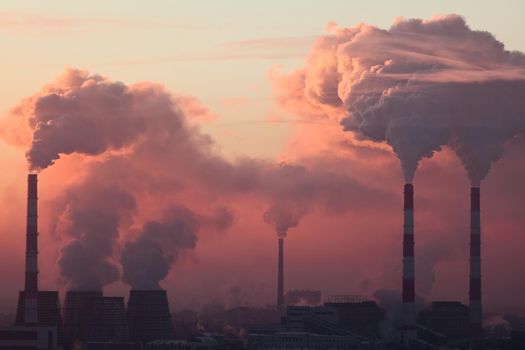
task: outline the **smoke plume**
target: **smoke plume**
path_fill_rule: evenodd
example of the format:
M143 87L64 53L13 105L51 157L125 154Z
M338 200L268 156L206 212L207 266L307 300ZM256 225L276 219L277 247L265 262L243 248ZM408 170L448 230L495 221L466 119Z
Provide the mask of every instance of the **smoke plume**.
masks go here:
M225 210L217 210L217 216L207 217L198 215L185 207L177 207L171 209L161 221L150 221L144 224L142 231L137 239L125 245L121 258L123 270L122 280L134 289L160 289L159 282L167 276L171 266L184 250L194 249L198 238L197 233L202 226L210 225L217 229L222 230L228 229L232 222L230 213Z
M117 187L99 186L92 184L69 188L65 196L66 206L63 210L64 215L61 219L66 222L66 230L72 238L61 250L61 255L58 262L62 278L68 287L75 290L99 290L105 285L118 280L119 276L119 268L111 259L114 249L114 244L120 224L128 219L135 209L136 205L134 197L129 193Z
M14 117L29 120L29 131L32 135L27 156L31 169L41 170L53 164L57 166L72 164L79 169L71 180L63 181L63 192L54 199L51 229L62 243L60 262L62 279L71 287L97 289L119 278L116 252L127 241L121 261L127 283L154 287L164 278L181 251L194 248L198 235L213 231L223 232L231 226L234 206L244 206L248 203L271 207L266 216L280 234L299 223L300 218L315 206L331 213L342 213L351 210L362 210L364 200L369 205L384 206L385 198L390 199L392 195L364 185L350 176L329 171L318 165L279 164L268 160L244 158L230 162L217 153L212 139L199 131L195 121L210 113L194 99L173 94L160 85L149 82L128 85L80 70L68 69L64 74L31 97L24 100L14 110ZM183 203L190 214L160 217L159 213L170 212L174 203ZM132 266L139 259L151 259L148 266ZM132 233L141 228L142 234L134 241ZM153 277L148 281L142 281L150 272ZM182 242L175 238L181 235L188 239ZM353 198L364 198L359 205ZM173 251L166 250L164 245L172 247ZM193 234L195 242L189 239Z
M387 31L364 23L352 28L335 28L332 33L318 39L304 68L289 75L273 77L281 102L295 113L318 117L323 114L339 119L345 130L353 132L358 138L380 142L387 142L400 159L406 181L411 182L421 159L432 155L446 145L452 147L462 161L473 184L478 184L488 173L491 163L501 157L503 144L508 140L525 131L525 101L522 97L525 92L525 57L522 53L509 51L488 32L471 30L460 15L448 15L426 20L417 19L399 20Z
M292 228L297 227L301 218L304 213L304 211L298 208L294 208L289 205L278 204L274 204L265 212L263 217L265 222L273 226L279 238L283 238L287 236L288 230Z

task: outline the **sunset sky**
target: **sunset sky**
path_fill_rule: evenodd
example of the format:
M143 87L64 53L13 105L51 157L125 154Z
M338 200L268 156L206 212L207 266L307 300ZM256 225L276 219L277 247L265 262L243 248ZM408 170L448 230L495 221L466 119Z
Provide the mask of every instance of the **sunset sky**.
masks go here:
M120 148L113 143L102 152L70 152L39 174L40 244L40 282L42 289L66 289L70 280L61 275L59 264L64 247L77 237L67 216L81 205L71 199L83 193L99 206L98 190L118 177L123 187L143 182L133 194L137 206L121 216L109 260L121 269L120 256L128 243L146 232L144 222L160 219L173 203L190 208L199 218L197 247L185 246L176 255L168 277L159 284L168 291L173 309L198 308L210 303L267 305L275 302L277 240L274 228L263 220L264 213L270 206L293 203L300 213L297 227L291 228L285 241L285 289L322 289L323 295L352 294L373 298L379 290L401 290L402 188L404 181L399 160L385 142L362 141L351 132L344 132L335 118L310 118L300 113L306 107L283 103L284 76L304 67L317 38L336 28L353 27L362 22L387 30L401 17L430 19L437 15L459 14L471 29L488 31L510 51L525 51L524 3L520 1L294 1L88 1L0 1L0 244L0 312L14 312L18 291L23 288L27 161L25 155L31 145L27 120L40 106L35 101L53 89L72 89L75 79L98 81L89 74L99 74L104 84L124 83L137 96L174 95L185 119L182 137L176 130L170 157L151 158L156 142L146 143L142 152L128 150L143 141L134 139ZM469 181L458 157L447 145L431 158L423 158L414 179L416 198L416 292L424 300L468 300ZM505 151L482 182L483 296L488 313L525 312L525 281L522 277L525 221L525 137L518 135L505 144ZM130 287L118 279L103 286L107 295L126 295ZM232 221L222 225L221 213L225 207ZM158 111L154 105L137 111L137 115ZM300 167L301 171L280 168L285 164ZM236 286L241 295L230 295ZM23 128L11 123L22 120ZM247 191L240 182L249 182Z

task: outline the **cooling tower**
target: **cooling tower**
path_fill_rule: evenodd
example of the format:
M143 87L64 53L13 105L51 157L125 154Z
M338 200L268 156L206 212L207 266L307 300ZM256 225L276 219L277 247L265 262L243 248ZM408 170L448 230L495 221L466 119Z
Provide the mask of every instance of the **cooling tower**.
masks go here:
M87 306L86 315L87 322L86 333L86 342L102 342L125 343L130 341L129 331L126 317L124 299L123 297L95 297L87 299L85 305Z
M284 311L284 255L284 242L283 238L278 238L278 275L277 280L278 278L277 285L277 305L282 315Z
M469 293L469 318L473 337L478 339L481 337L482 323L481 283L481 245L480 200L480 187L471 187L471 214L470 237L470 270Z
M91 299L102 297L102 291L67 291L66 293L63 313L64 327L64 332L66 340L69 344L73 344L76 340L83 340L87 338L88 316L88 310Z
M173 329L166 290L131 290L129 297L127 311L127 317L131 338L135 342L143 343L155 340L170 339L173 337Z
M416 337L415 330L416 311L415 308L415 274L414 251L414 192L412 184L405 184L404 189L404 218L403 241L403 267L402 290L403 333L404 342L407 342Z

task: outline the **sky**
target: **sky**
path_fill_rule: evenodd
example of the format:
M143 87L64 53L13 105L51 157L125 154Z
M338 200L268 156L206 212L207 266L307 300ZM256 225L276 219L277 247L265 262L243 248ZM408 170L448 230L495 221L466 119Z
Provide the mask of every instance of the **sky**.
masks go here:
M330 119L308 120L281 104L273 77L276 72L290 72L303 67L316 38L325 34L333 21L340 27L352 27L361 22L387 29L400 17L429 19L438 14L460 14L472 29L489 31L510 50L525 51L525 28L521 20L525 5L520 1L263 1L98 1L82 2L60 1L0 1L0 118L7 120L16 106L30 104L22 99L33 96L68 68L78 68L130 86L144 81L162 84L168 92L196 98L207 111L190 123L213 140L212 151L230 164L249 158L274 165L284 161L308 168L322 184L333 183L322 176L325 170L357 181L383 201L365 198L369 192L349 191L355 197L342 200L345 210L334 210L323 192L316 198L321 204L306 208L297 227L291 229L286 240L286 289L321 289L324 294L357 294L372 297L378 289L399 289L401 278L401 197L403 178L399 162L387 144L359 143ZM276 200L254 190L224 200L234 212L234 221L225 231L217 233L203 223L196 248L179 254L167 278L160 285L169 291L172 308L198 308L207 303L224 302L230 289L239 285L243 305L266 305L274 302L277 241L272 227L263 221L263 212ZM420 276L418 291L426 300L467 300L468 267L468 180L457 156L447 147L432 158L423 160L416 176L416 227L421 227L421 236L416 237L416 268ZM519 266L523 266L523 208L523 138L506 145L504 156L494 164L482 187L484 235L484 296L490 312L525 312L525 282L519 280ZM0 290L0 311L13 312L17 293L22 287L25 199L26 147L7 141L3 130L0 147L0 279L14 287ZM63 248L72 237L54 228L67 212L56 209L63 197L91 171L91 157L73 153L40 174L40 263L40 282L44 289L67 289L58 267ZM203 180L172 197L198 212L211 202L224 205L211 185L207 194L191 195L208 189L209 180ZM147 199L141 196L128 233L120 232L113 255L118 256L128 239L134 238L144 222L159 215ZM126 294L129 287L118 280L105 286L107 294Z

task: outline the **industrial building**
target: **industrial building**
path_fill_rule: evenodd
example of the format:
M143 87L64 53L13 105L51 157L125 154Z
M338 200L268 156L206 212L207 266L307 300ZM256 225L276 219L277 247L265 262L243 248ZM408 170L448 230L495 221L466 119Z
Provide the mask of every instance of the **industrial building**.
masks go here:
M56 333L57 342L60 346L64 345L64 335L59 296L58 291L38 291L37 296L37 321L38 325L56 328L57 334ZM21 291L19 295L17 307L15 325L18 326L22 326L25 324L24 317L26 312L25 307L25 292Z
M280 332L272 334L249 334L247 342L247 349L270 350L278 349L287 350L298 349L321 350L329 349L342 350L363 349L359 340L353 336L325 335L302 332Z
M0 349L10 350L21 349L27 350L30 349L45 349L47 350L60 348L57 342L56 331L56 327L34 326L16 326L12 327L0 329Z
M131 337L132 340L139 343L145 343L157 340L173 339L173 326L169 309L169 305L166 290L131 290L129 295L127 311L127 319Z
M339 327L365 337L374 338L380 338L380 324L385 318L385 310L377 305L377 302L354 297L339 297L329 299L324 305L332 308L337 311L337 323Z
M87 342L106 342L121 343L125 344L130 342L130 338L125 311L124 297L98 297L89 300L87 312Z
M360 315L367 315L363 310L373 309L375 317L363 318L366 325L375 322L374 329L378 327L378 322L384 318L384 311L373 302L369 304L365 302L353 303L334 302L333 305L326 303L322 306L311 307L307 306L288 306L286 314L281 324L248 327L247 344L247 349L361 349L366 348L367 344L375 342L370 338L354 332L348 328L362 329L351 323L352 317L348 315L355 311L355 320L359 320ZM341 307L347 303L351 306Z
M418 318L418 323L423 326L441 334L452 340L458 340L470 338L469 308L465 305L459 302L449 301L442 301L440 302L433 302L430 307L420 312Z
M62 345L62 324L60 314L60 305L57 291L39 291L38 286L38 179L36 174L28 174L27 191L26 242L26 249L24 290L19 293L15 326L0 330L0 349L59 349Z
M66 292L63 314L64 324L64 332L67 344L71 346L77 342L85 341L87 338L88 312L88 306L91 300L95 298L102 298L102 291L70 291L72 290Z
M137 345L150 349L207 349L218 348L216 339L208 337L183 341L175 339L166 290L131 290L126 308L123 297L104 297L102 291L70 290L66 292L64 306L62 310L58 291L41 291L38 287L38 197L37 174L29 174L28 181L26 236L25 278L24 290L19 292L14 327L0 329L0 349L69 349L80 344L84 350L132 349ZM380 338L380 324L385 318L385 311L374 301L345 296L332 296L321 306L321 292L295 290L284 294L284 241L282 237L278 239L277 305L266 309L235 308L224 314L228 324L239 331L245 327L248 331L246 340L250 349L291 348L319 349L328 347L336 349L353 349ZM421 345L436 346L461 344L477 348L482 347L481 246L480 187L472 187L470 193L470 265L468 306L458 302L438 301L421 311L416 320L415 293L414 187L407 183L404 187L404 203L402 291L402 325L399 330L401 343L406 349ZM513 344L522 343L523 334L514 332L512 339Z

